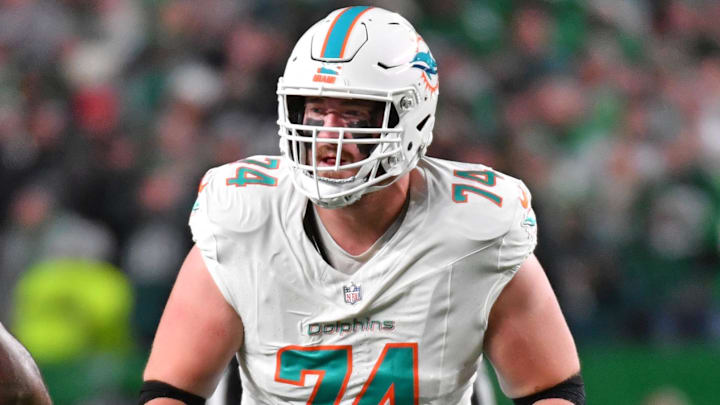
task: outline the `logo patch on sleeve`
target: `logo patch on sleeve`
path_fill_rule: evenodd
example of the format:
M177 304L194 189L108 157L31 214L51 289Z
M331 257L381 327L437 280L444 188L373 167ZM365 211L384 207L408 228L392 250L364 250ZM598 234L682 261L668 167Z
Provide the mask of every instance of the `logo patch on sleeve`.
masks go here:
M193 205L191 211L191 215L196 213L200 208L200 202L198 198Z

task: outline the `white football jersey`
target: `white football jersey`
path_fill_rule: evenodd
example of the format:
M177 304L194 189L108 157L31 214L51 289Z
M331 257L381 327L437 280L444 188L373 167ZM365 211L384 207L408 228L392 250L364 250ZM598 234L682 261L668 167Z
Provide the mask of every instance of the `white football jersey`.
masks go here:
M238 355L243 383L243 404L470 404L473 383L480 359L489 312L498 295L536 245L536 225L528 191L521 181L483 166L424 157L417 166L425 184L412 187L407 213L397 231L375 255L353 274L346 274L327 265L305 232L302 221L309 201L294 189L283 160L276 156L257 156L212 169L204 176L190 220L193 237L215 282L228 303L237 311L244 325L244 344Z

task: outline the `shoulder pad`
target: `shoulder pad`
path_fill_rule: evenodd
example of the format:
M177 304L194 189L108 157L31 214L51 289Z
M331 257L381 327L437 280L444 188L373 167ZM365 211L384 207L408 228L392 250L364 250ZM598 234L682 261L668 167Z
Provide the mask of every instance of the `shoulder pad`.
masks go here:
M453 228L474 239L492 239L505 234L527 214L531 212L531 195L524 183L518 179L495 170L485 165L455 162L436 159L431 159L428 166L428 176L438 207L445 207L443 216L450 221Z
M224 228L243 230L255 229L265 223L280 199L286 186L290 185L282 164L282 159L276 156L254 156L211 169L205 174L199 186L197 199L192 209L191 218L191 225L201 219Z

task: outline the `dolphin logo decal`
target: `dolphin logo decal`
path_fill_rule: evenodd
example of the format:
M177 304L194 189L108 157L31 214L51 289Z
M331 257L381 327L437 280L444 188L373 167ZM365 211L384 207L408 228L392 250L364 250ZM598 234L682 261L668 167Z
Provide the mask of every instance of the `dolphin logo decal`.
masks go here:
M412 67L420 69L427 73L428 76L437 74L437 64L434 58L430 54L429 52L418 52L415 56L413 60L411 61Z

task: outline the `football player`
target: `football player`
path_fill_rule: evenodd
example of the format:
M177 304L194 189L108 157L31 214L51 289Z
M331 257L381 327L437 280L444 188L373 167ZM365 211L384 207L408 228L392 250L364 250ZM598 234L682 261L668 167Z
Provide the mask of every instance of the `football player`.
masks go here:
M51 405L51 400L39 370L30 353L0 324L0 404L17 405Z
M203 178L189 221L195 244L182 266L158 328L144 376L141 404L201 403L211 394L231 355L238 357L243 387L242 404L470 404L479 363L487 356L496 371L503 391L518 404L583 404L584 391L575 344L544 272L533 252L536 242L536 222L528 189L521 181L483 165L448 161L424 156L431 141L439 90L437 63L424 40L402 16L382 9L362 6L338 9L311 27L298 41L277 86L281 156L254 156L211 169Z

